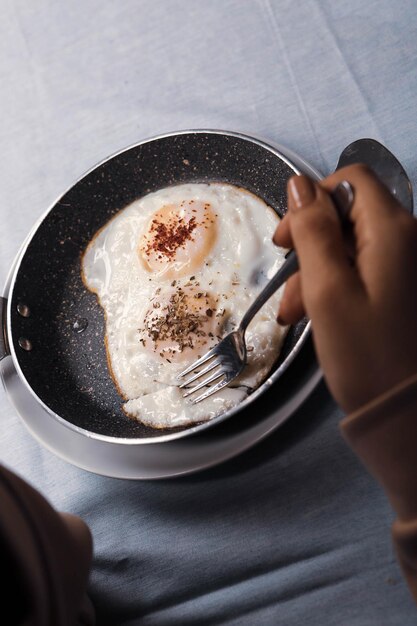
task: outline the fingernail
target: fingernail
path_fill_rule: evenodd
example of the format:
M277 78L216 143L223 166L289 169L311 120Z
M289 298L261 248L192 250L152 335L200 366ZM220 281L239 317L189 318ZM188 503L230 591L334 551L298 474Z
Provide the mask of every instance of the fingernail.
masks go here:
M312 181L308 177L301 175L292 177L287 185L293 201L291 208L297 210L306 207L314 201L316 193L315 187Z

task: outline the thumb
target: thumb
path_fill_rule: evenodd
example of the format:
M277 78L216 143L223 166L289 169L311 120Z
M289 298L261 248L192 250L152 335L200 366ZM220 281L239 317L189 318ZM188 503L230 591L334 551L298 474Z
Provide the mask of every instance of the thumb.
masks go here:
M331 199L327 192L306 176L293 176L288 183L288 199L291 236L298 256L301 273L301 278L303 298L307 313L312 319L317 313L323 313L322 308L325 302L330 303L338 301L345 301L346 295L351 289L358 290L360 282L350 263L343 237L341 224Z

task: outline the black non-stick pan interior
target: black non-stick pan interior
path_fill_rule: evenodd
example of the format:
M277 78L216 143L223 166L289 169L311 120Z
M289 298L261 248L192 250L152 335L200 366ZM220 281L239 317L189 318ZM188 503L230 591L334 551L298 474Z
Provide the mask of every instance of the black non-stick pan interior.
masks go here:
M158 138L135 146L111 158L93 170L73 186L55 205L38 227L23 256L11 294L11 317L12 341L22 373L38 397L55 413L71 423L89 431L109 436L133 438L153 437L172 432L151 429L127 417L121 409L122 401L109 374L104 343L104 316L95 296L84 287L80 273L80 258L90 239L114 214L139 197L163 187L188 182L227 182L244 187L261 197L282 216L285 211L286 183L294 171L286 162L260 144L239 136L217 133L191 132ZM290 353L305 326L305 320L290 330L277 365ZM28 351L21 348L22 338L29 340L33 347ZM21 315L22 305L29 307L29 317Z

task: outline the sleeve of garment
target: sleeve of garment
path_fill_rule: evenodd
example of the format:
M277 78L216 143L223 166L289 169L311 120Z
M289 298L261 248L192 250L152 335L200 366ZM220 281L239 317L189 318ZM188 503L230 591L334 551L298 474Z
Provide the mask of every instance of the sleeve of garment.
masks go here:
M417 375L415 375L347 417L341 422L341 430L346 440L368 469L383 487L397 515L392 528L393 539L401 565L414 598L417 603Z
M12 472L0 465L0 569L3 581L2 612L8 615L8 624L29 624L33 626L92 626L94 622L94 611L86 595L86 589L92 554L92 539L87 525L79 518L70 514L58 513L38 492Z

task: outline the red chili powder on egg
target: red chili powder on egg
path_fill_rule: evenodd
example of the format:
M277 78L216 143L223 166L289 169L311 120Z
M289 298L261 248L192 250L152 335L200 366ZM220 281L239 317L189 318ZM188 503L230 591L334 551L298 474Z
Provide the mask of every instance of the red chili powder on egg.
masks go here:
M152 252L160 253L169 258L175 256L176 251L179 247L183 246L186 241L190 239L193 232L197 226L196 218L193 215L188 222L183 217L176 220L171 220L166 223L157 219L153 220L149 231L151 235L150 240L145 251L148 254Z

